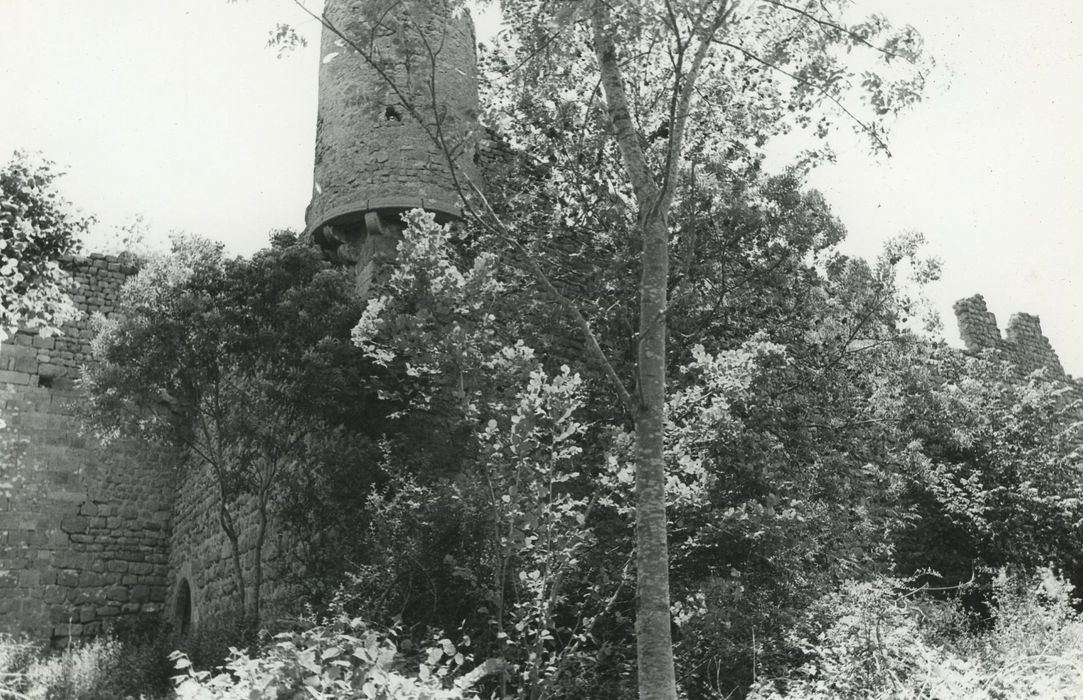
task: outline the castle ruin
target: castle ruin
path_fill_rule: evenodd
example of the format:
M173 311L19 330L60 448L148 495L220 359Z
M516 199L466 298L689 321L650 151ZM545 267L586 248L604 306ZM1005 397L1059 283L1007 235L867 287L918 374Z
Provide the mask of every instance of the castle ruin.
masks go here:
M75 281L72 296L83 316L54 338L21 331L0 351L0 407L8 427L0 439L0 474L19 477L11 484L0 483L0 633L21 633L55 642L98 634L117 620L170 620L182 633L232 609L236 595L228 545L216 518L216 492L201 469L174 469L172 457L124 439L103 446L82 431L78 418L80 367L92 361L90 315L113 315L122 284L136 270L115 257L93 255L65 262ZM376 26L364 19L384 0L329 0L325 14L335 29L323 29L313 195L306 216L307 231L335 259L355 265L360 292L367 290L378 258L393 252L403 212L420 206L446 222L462 215L461 178L475 178L495 148L478 137L475 38L470 17L450 17L446 3L434 0L423 17L388 16L395 25ZM1035 315L1019 314L1011 318L1004 338L980 295L955 304L961 334L968 351L996 350L1025 371L1046 367L1059 379L1065 375ZM274 601L289 563L289 549L272 537L265 552L264 599ZM240 529L244 569L255 565L252 522ZM405 70L412 59L436 68ZM415 31L413 43L401 41L402 31ZM354 43L367 48L367 59L356 55Z
M175 467L172 456L122 439L103 445L83 430L78 417L80 367L91 362L92 315L112 316L122 284L136 269L114 257L95 255L65 261L74 281L72 297L82 316L54 338L20 330L0 353L0 403L7 426L0 443L0 633L23 633L55 643L100 634L110 623L168 619L181 633L232 612L237 594L231 567L229 545L218 524L216 494L204 469ZM306 229L332 258L354 265L362 293L380 256L394 251L403 212L422 207L446 222L461 216L460 177L475 180L477 93L475 35L470 15L452 16L447 1L433 0L424 10L406 15L385 0L328 0L322 40L313 197L306 213ZM265 546L263 598L271 605L283 590L289 552L276 536ZM239 524L242 565L248 580L254 565L254 514Z

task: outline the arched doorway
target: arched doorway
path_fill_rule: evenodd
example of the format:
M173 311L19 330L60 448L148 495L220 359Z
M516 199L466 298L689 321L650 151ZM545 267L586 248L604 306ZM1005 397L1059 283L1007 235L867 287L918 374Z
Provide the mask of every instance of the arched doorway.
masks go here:
M191 589L187 578L182 578L178 586L175 600L174 617L174 622L177 632L182 636L188 635L191 630L192 618L192 600Z

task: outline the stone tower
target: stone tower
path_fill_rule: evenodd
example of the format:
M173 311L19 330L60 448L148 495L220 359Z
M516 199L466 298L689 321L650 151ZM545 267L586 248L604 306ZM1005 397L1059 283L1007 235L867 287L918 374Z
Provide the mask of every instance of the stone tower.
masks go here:
M1006 333L1003 337L993 313L989 312L984 297L979 294L957 301L954 306L961 337L967 350L974 352L996 350L1025 373L1046 367L1053 378L1062 379L1066 376L1058 356L1047 338L1043 334L1038 316L1019 312L1010 317Z
M332 257L357 265L361 289L368 286L375 258L392 252L401 229L401 213L414 208L424 208L445 222L462 216L459 177L475 178L474 149L476 144L478 100L474 26L468 14L454 15L447 0L327 0L322 40L313 196L306 214L306 230ZM449 166L449 158L456 163L456 177Z

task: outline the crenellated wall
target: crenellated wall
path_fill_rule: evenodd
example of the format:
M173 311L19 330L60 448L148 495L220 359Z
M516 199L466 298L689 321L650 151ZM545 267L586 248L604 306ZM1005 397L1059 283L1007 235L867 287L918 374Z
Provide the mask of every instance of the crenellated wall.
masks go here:
M958 300L954 306L961 337L967 350L974 352L989 350L999 351L1005 358L1027 373L1046 367L1054 378L1062 379L1066 376L1058 356L1047 338L1043 334L1038 316L1025 313L1017 313L1010 317L1006 333L1002 336L993 313L989 312L985 300L981 294Z
M90 362L91 314L113 315L120 287L134 269L115 257L93 255L64 262L76 282L70 293L83 316L64 328L64 335L47 338L35 333L20 332L0 347L0 408L6 427L0 431L0 632L24 632L35 638L59 640L100 633L104 625L122 618L155 615L163 608L166 591L172 476L163 458L138 443L117 441L104 446L85 432L78 411L80 395L76 382L80 366Z

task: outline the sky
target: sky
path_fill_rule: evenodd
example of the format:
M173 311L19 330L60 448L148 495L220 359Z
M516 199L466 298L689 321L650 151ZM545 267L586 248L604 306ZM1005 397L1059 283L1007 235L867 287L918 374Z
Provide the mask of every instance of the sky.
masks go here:
M311 191L318 60L318 27L289 0L0 0L0 161L6 162L14 148L41 152L68 172L58 186L78 208L99 218L99 238L141 216L152 241L178 229L222 240L235 253L249 253L263 246L271 229L300 228ZM908 231L922 231L944 265L943 278L930 293L945 322L945 338L959 344L950 303L969 294L982 293L1003 330L1012 312L1036 313L1068 372L1083 376L1083 282L1083 3L1073 0L868 0L860 4L918 28L941 67L932 93L894 125L891 159L871 157L863 145L844 135L836 140L837 162L811 173L810 183L822 191L850 232L845 252L873 257L887 238ZM310 39L309 47L280 59L265 43L277 22L290 22ZM493 23L482 16L478 35L491 31Z

